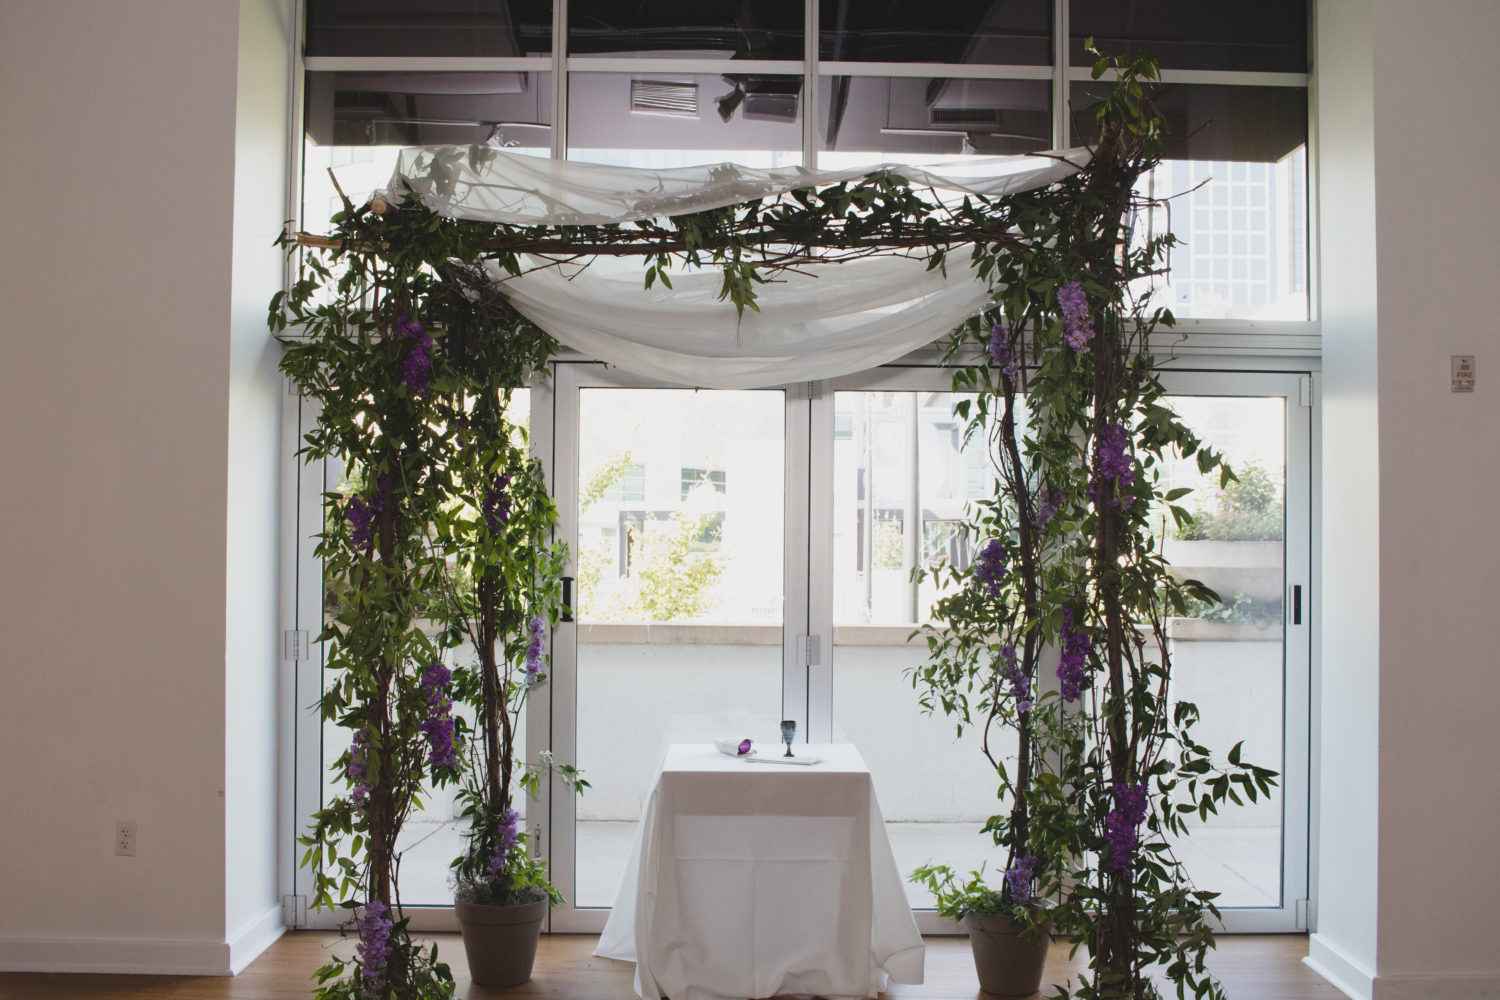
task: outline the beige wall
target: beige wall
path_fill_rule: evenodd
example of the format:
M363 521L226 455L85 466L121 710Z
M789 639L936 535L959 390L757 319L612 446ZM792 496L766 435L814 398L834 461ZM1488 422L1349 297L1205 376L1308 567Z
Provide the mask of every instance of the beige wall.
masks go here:
M1493 793L1500 752L1492 735L1500 688L1492 641L1496 594L1500 592L1500 528L1492 513L1500 479L1492 454L1500 407L1490 346L1500 292L1491 272L1500 214L1493 191L1500 113L1493 99L1488 56L1500 39L1500 6L1476 0L1413 4L1399 0L1326 0L1318 6L1317 62L1324 322L1324 554L1318 931L1312 942L1313 962L1338 975L1351 995L1385 1000L1500 993L1500 957L1491 940L1500 876L1489 862L1500 821L1500 801ZM1477 354L1481 379L1473 395L1452 395L1448 385L1451 354Z
M238 306L266 298L263 277L234 278L239 4L230 0L154 0L129 4L86 0L7 0L0 12L0 173L5 178L0 385L0 676L0 797L7 820L0 824L0 968L94 968L221 972L236 964L229 936L251 926L276 898L269 823L251 834L245 851L231 850L226 823L225 768L260 772L230 796L235 820L275 808L263 789L268 762L245 762L275 743L226 727L226 711L248 705L263 717L275 670L264 638L241 636L238 625L274 615L274 571L227 529L232 521L252 524L248 545L274 541L274 484L228 494L229 469L263 469L276 424L265 425L266 359ZM138 822L138 856L115 857L111 837L117 818ZM238 858L247 861L255 888L225 878ZM226 648L233 645L236 680L226 684ZM283 215L279 193L268 208L273 220Z

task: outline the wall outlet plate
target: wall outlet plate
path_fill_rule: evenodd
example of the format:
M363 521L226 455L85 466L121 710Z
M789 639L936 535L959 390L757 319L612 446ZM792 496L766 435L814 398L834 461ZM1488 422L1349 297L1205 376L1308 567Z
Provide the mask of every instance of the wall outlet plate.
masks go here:
M132 820L118 820L115 827L114 854L121 856L136 856L137 842L137 823Z

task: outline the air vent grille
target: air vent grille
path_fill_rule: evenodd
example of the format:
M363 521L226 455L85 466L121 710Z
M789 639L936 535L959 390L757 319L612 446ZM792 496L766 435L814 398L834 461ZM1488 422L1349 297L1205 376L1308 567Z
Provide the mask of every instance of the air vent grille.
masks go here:
M998 110L990 108L935 107L931 109L931 123L935 125L995 125L999 119Z
M698 88L696 84L690 84L637 80L631 80L631 112L698 118Z

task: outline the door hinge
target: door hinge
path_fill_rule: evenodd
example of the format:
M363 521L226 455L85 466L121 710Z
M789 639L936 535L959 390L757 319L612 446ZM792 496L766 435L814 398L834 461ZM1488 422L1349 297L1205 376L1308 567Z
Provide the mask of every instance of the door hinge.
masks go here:
M1309 899L1296 899L1294 916L1295 922L1295 929L1299 931L1315 930L1315 909Z
M281 897L284 926L290 929L301 928L307 926L307 896L288 894Z
M798 636L798 653L801 666L817 666L821 664L820 638L816 636Z
M1313 376L1309 375L1299 376L1299 406L1309 408L1313 406L1315 401L1315 385Z
M284 650L283 659L291 661L298 661L310 659L310 636L307 630L296 629L284 631Z

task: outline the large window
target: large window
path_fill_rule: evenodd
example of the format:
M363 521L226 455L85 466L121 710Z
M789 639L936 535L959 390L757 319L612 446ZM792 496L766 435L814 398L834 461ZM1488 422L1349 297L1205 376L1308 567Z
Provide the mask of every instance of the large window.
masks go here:
M308 0L304 226L317 230L341 203L328 171L353 198L387 182L398 146L489 143L519 153L633 166L666 167L727 161L756 166L847 166L878 162L931 163L965 157L1035 152L1090 141L1091 55L1085 43L1125 56L1148 52L1160 59L1165 87L1158 100L1172 127L1167 162L1142 183L1141 192L1164 200L1145 228L1178 234L1171 278L1154 286L1155 301L1202 325L1308 321L1307 0L1209 5L1182 0L1143 5L1100 0L967 0L870 4L839 0L723 0L690 4L653 0L625 5L586 0Z
M484 143L523 155L654 168L727 161L762 167L927 163L1042 151L1091 141L1089 108L1097 98L1086 39L1109 53L1157 55L1165 85L1158 98L1172 131L1167 159L1139 187L1160 206L1138 222L1141 233L1175 232L1171 274L1135 290L1174 310L1199 352L1237 343L1264 355L1304 357L1314 311L1309 271L1306 0L1210 5L1190 0L970 0L864 3L853 0L639 0L306 0L302 228L321 232L332 212L388 183L401 146ZM946 720L921 717L904 671L923 655L906 641L938 595L910 578L912 567L970 559L960 526L966 501L990 491L992 470L979 450L963 445L943 373L893 368L848 378L813 392L695 393L578 366L539 394L532 427L538 453L547 456L576 564L578 623L555 683L523 735L532 747L550 745L588 770L595 787L580 803L541 802L528 817L571 898L553 926L597 930L628 848L640 797L663 735L707 737L766 719L799 717L804 732L856 742L871 766L904 868L949 850L959 867L990 861L971 793L990 782L973 748L954 744ZM1283 548L1282 562L1234 579L1232 607L1209 609L1175 633L1187 685L1231 693L1225 698L1194 692L1231 728L1253 711L1259 747L1299 776L1246 827L1212 823L1193 844L1193 874L1224 893L1243 929L1291 929L1284 919L1305 889L1305 756L1305 720L1305 629L1280 602L1284 584L1306 578L1306 519L1292 516L1308 487L1293 388L1241 380L1176 386L1202 434L1257 468L1278 513L1284 539L1228 540L1235 553ZM457 832L450 796L433 794L407 831L406 902L441 907ZM308 720L299 733L294 837L324 798L321 756L337 756L339 734ZM319 616L314 528L298 533L306 622ZM306 483L303 511L315 518L320 493L342 482L337 469ZM299 704L313 704L322 682L314 664L298 674ZM1173 539L1181 560L1219 540ZM939 760L959 784L919 780ZM283 892L306 892L303 870ZM1227 675L1260 700L1222 686ZM1296 418L1276 424L1255 406ZM422 926L447 926L436 909Z

